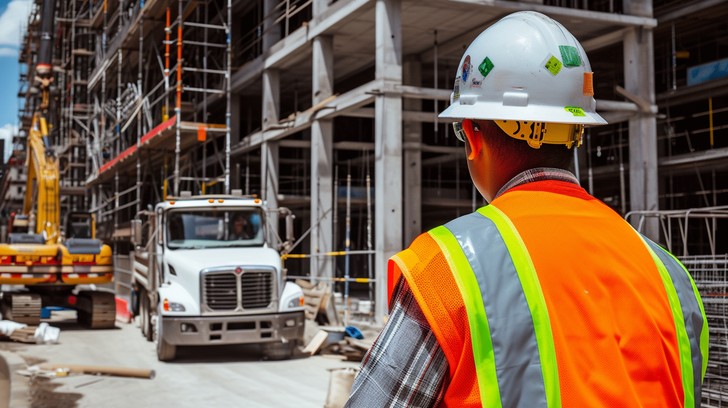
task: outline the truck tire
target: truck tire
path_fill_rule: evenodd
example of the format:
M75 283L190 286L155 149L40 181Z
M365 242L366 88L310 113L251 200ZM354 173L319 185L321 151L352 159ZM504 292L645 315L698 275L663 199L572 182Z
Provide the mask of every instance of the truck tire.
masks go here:
M142 334L147 341L153 341L153 331L151 323L151 319L150 302L147 291L142 289L139 293L140 301L140 322L141 330Z
M176 355L176 345L172 345L166 342L164 338L162 321L162 316L158 316L157 321L155 326L156 330L156 348L158 360L163 362L170 361L174 360Z
M296 347L296 341L290 341L285 343L281 342L271 343L267 343L263 346L263 350L266 359L271 360L287 360L291 358Z

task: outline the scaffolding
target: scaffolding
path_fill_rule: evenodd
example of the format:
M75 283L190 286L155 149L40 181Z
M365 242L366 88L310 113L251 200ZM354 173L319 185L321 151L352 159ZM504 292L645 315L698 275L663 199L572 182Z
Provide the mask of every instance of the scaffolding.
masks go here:
M89 144L90 170L86 183L93 188L93 209L97 214L107 237L113 240L128 240L128 223L146 204L160 201L169 194L178 194L182 189L202 193L210 191L228 193L230 189L230 137L231 3L213 0L203 2L180 0L165 3L159 0L133 2L109 0L100 10L94 21L102 30L97 39L96 62L88 87L94 101L89 126L94 136ZM211 113L212 96L222 99L222 115L219 101ZM210 156L220 160L207 162Z

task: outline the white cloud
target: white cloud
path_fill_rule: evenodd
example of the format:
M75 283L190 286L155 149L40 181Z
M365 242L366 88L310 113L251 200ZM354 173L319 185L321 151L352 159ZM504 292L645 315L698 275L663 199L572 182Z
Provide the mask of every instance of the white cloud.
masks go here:
M23 29L27 26L28 18L32 5L32 0L13 0L8 3L7 9L0 16L0 45L5 45L19 47L21 42Z
M12 141L13 135L17 134L18 128L16 125L6 124L2 127L0 127L0 139L5 140L5 150L2 156L2 163L6 163L12 151Z
M0 57L18 57L19 55L19 51L17 48L9 47L0 47Z

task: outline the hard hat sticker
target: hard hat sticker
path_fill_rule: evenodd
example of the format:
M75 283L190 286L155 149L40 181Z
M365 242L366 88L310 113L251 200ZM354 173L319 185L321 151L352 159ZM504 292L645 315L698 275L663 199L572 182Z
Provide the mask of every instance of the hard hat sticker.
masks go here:
M585 113L582 108L573 106L566 106L564 109L569 112L573 114L573 116L583 117L586 116Z
M555 56L551 55L546 61L544 66L551 74L555 76L556 75L561 71L563 64Z
M457 77L455 80L453 88L453 102L458 100L460 97L460 77Z
M481 64L478 67L478 69L481 74L484 78L491 72L494 67L494 65L491 60L487 57L485 57Z
M467 84L468 79L471 71L472 69L471 59L470 55L467 55L464 60L462 67L462 74L461 72L462 81Z
M583 89L583 94L586 96L594 96L593 81L593 72L584 72Z
M572 46L566 46L564 45L559 47L564 66L569 67L576 67L581 66L582 62L578 51L576 47Z

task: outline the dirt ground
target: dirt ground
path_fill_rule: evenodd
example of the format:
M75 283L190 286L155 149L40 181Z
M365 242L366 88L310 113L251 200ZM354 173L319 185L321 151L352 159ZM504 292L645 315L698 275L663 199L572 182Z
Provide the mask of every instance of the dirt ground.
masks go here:
M62 385L53 383L51 379L36 375L27 377L29 393L30 408L76 408L78 400L82 399L82 394L78 393L69 393L57 392L54 390ZM0 350L8 351L17 355L23 359L28 367L39 364L44 363L46 360L30 356L24 353L31 352L33 345L27 344L14 343L7 341L0 341Z

